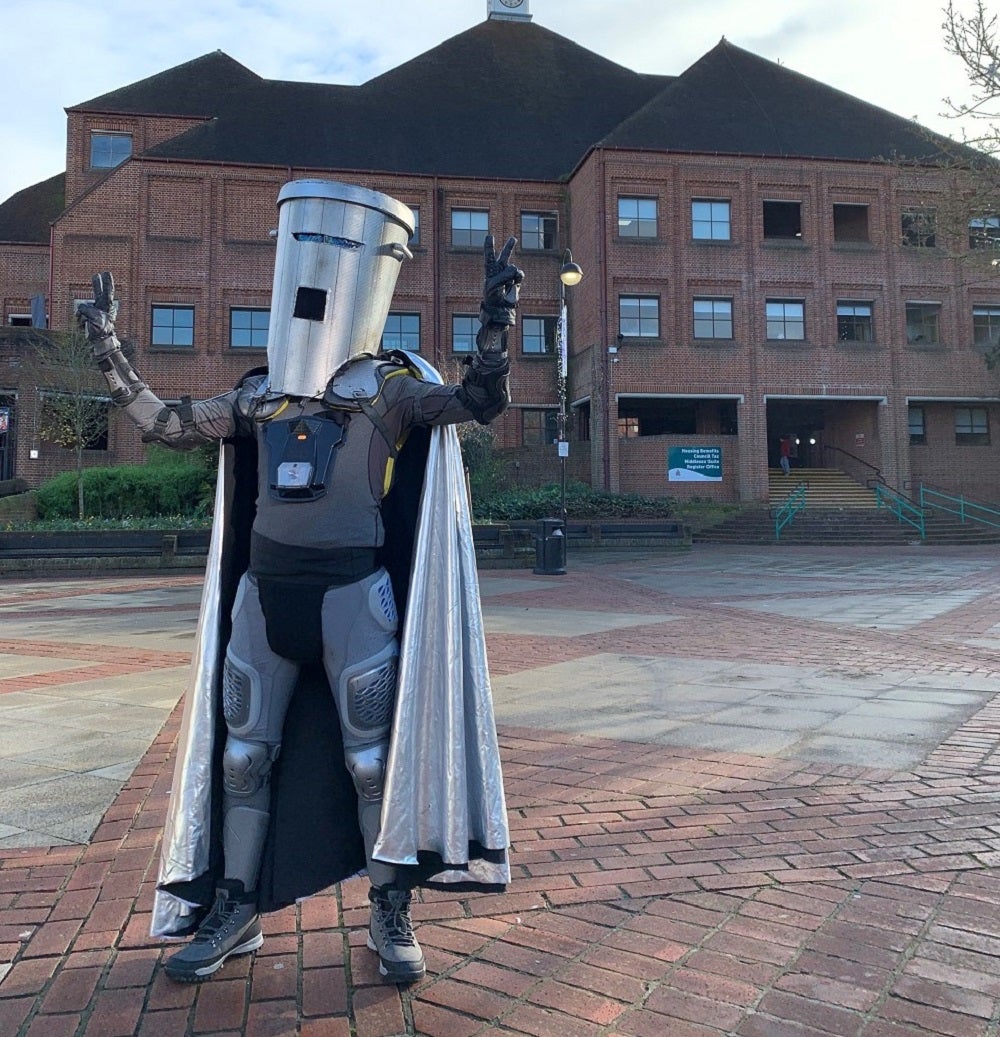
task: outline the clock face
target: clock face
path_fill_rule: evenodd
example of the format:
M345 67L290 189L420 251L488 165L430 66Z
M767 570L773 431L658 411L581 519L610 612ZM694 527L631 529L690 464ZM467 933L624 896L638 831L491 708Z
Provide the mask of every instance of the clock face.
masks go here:
M524 0L501 0L501 3L506 7L511 8L515 8L520 7Z

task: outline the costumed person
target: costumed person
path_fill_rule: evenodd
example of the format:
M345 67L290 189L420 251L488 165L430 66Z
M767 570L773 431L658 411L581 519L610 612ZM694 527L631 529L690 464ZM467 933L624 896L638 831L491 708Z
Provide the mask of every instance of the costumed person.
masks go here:
M467 502L455 423L493 421L509 404L506 333L514 323L522 272L510 262L515 238L496 253L492 236L485 238L485 280L477 344L460 384L442 384L437 372L413 353L380 351L381 335L413 225L409 207L379 192L331 181L299 179L281 188L266 371L250 372L233 391L207 400L167 406L141 381L115 334L116 301L110 273L94 277L95 301L77 308L114 401L141 428L143 440L183 449L218 439L222 445L213 532L153 912L153 936L194 935L163 964L168 977L185 983L211 976L230 956L252 952L263 944L260 915L368 868L371 911L368 943L387 982L411 983L426 972L409 913L413 887L501 889L509 879L508 833Z

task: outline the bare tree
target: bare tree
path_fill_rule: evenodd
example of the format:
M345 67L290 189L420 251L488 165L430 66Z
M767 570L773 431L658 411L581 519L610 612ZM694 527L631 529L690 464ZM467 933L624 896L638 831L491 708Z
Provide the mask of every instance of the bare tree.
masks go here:
M33 335L27 343L22 363L23 383L33 385L36 393L35 428L39 439L73 451L76 472L78 518L86 517L82 476L84 451L107 436L109 402L106 385L94 363L90 345L82 332L74 330Z
M952 0L944 8L945 21L942 25L946 50L959 59L964 67L970 92L968 101L958 101L950 97L943 98L948 116L962 121L965 143L989 155L1000 155L1000 44L997 15L990 13L982 0L975 0L968 14Z

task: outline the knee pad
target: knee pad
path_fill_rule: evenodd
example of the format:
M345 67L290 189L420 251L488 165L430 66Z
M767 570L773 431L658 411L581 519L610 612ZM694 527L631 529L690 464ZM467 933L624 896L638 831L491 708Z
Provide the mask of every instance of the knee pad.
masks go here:
M235 734L245 734L252 730L260 715L262 689L259 675L247 664L240 660L229 650L226 654L223 668L222 683L222 701L224 717L229 731Z
M277 755L277 749L272 750L265 742L246 741L230 735L227 740L223 755L223 786L226 793L236 796L249 797L260 791L268 781L274 757Z
M360 799L367 802L380 800L383 794L385 769L388 752L388 741L367 747L345 749L345 761Z
M376 655L346 668L341 675L338 691L338 708L346 742L362 740L369 742L387 733L391 725L394 707L398 656L398 647L394 640Z

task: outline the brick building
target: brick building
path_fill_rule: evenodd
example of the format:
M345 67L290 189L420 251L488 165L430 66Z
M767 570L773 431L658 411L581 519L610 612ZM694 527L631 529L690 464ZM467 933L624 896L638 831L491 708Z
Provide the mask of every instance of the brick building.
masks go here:
M5 327L0 349L0 411L10 415L0 478L16 474L35 484L68 462L60 449L37 439L33 387L19 384L18 357L43 300L51 328L67 328L97 269L114 271L121 303L118 327L137 343L137 368L164 399L221 392L264 359L278 189L287 180L311 175L350 181L388 193L412 207L418 226L385 333L386 343L418 349L449 378L473 343L484 232L520 237L518 260L527 273L519 327L512 336L514 407L494 426L515 478L532 484L557 478L559 313L567 302L569 470L574 477L614 490L748 502L767 498L767 467L777 467L780 438L791 436L795 464L843 468L862 481L876 474L908 494L922 481L987 500L1000 495L1000 385L982 353L1000 340L1000 281L991 276L1000 219L971 200L961 174L942 162L941 141L905 120L722 41L679 76L637 74L543 28L519 5L493 0L488 20L360 87L265 80L219 51L68 109L66 173L16 195L0 207L0 296ZM132 428L112 414L106 450L89 451L95 464L137 459L142 449ZM558 274L568 249L586 274L580 284L561 290Z

